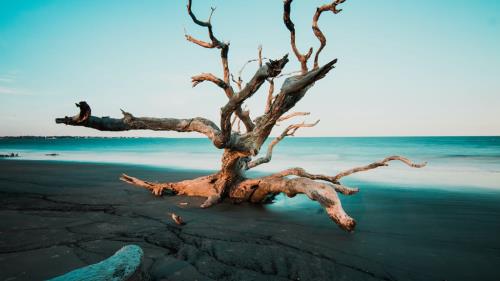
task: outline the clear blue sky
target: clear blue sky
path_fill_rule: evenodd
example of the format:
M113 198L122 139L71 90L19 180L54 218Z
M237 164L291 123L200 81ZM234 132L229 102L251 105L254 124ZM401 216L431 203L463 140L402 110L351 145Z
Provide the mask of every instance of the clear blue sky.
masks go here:
M184 0L159 1L78 0L34 1L0 0L0 135L120 135L180 136L176 133L130 132L124 133L102 133L89 129L54 124L54 118L75 114L74 101L87 100L96 115L120 116L120 107L138 116L178 117L204 116L218 122L219 109L226 101L224 94L210 83L191 89L190 76L203 72L211 72L221 75L218 51L204 49L186 41L183 35L183 28L200 39L207 39L206 30L193 24L187 14ZM338 15L324 14L319 22L328 39L328 44L320 59L320 63L332 58L339 58L336 69L309 91L296 110L313 112L308 120L322 119L317 127L300 131L300 136L446 135L500 135L500 1L426 0L349 0L343 5L344 11ZM205 19L211 6L217 7L213 20L215 32L220 39L231 42L230 67L235 71L247 60L256 56L257 45L263 44L265 57L277 58L290 51L288 32L282 22L282 0L236 1L194 0L194 10L199 17ZM311 18L316 7L329 1L296 0L293 5L292 16L298 30L298 45L301 50L319 45L311 30ZM248 104L254 117L263 111L266 90L261 90ZM293 56L285 72L299 69ZM248 78L256 67L251 64L243 75Z

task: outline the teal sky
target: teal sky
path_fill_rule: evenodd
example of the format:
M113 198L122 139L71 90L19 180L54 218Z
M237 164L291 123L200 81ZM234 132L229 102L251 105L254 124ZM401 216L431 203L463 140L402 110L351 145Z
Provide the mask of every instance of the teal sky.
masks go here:
M93 114L119 117L121 107L137 116L186 117L205 116L219 123L218 112L227 99L220 89L210 84L191 88L190 76L204 72L212 72L222 77L218 51L205 49L184 40L184 28L195 37L207 40L206 30L193 24L187 14L184 0L159 1L75 0L36 1L0 0L0 135L197 136L192 134L146 132L104 133L88 129L53 124L55 118L76 113L74 102L85 100L92 106ZM299 131L299 136L386 136L417 135L500 135L500 0L471 1L453 0L347 0L340 15L323 14L319 24L329 41L320 58L321 64L332 58L338 58L337 68L310 90L295 110L313 112L306 120L322 119L316 127ZM276 58L291 52L288 32L282 22L282 0L239 1L194 0L194 12L202 19L207 18L211 6L218 7L212 20L217 37L231 43L229 57L231 70L236 72L246 60L256 57L258 44L263 44L265 57ZM311 30L311 19L316 7L329 1L296 0L291 10L297 30L298 47L303 51L310 46L317 48L318 43ZM247 103L254 118L263 112L267 86ZM293 56L284 72L300 69ZM249 65L243 75L248 79L255 69L256 65Z

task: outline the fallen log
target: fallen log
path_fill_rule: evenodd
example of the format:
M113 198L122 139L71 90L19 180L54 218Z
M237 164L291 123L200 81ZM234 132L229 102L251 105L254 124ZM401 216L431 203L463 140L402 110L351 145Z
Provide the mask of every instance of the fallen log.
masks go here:
M116 281L124 281L141 280L141 272L140 272L143 255L143 251L138 245L126 245L110 257L98 263L94 264L74 270L62 275L49 280L50 281L78 281L82 280L91 281L99 281L103 280Z

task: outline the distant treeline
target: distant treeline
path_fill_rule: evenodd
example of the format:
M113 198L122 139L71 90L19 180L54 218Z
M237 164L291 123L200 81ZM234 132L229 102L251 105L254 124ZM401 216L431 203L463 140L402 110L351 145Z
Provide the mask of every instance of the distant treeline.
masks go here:
M114 137L94 136L0 136L0 139L83 139L92 138L113 139L126 139L141 138L145 138L143 137Z

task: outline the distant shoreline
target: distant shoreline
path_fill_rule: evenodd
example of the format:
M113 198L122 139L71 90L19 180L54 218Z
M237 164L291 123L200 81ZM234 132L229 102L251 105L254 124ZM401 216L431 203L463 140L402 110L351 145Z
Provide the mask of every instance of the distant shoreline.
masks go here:
M0 136L0 139L86 139L90 138L105 139L142 139L140 138L149 139L207 139L203 136L195 137L172 137L150 136L71 136L66 136ZM421 135L423 136L297 136L293 138L298 139L306 139L329 138L344 138L348 139L350 138L354 139L361 138L500 138L500 135L467 135L461 136L457 135L449 136L443 136L433 135L427 136Z

